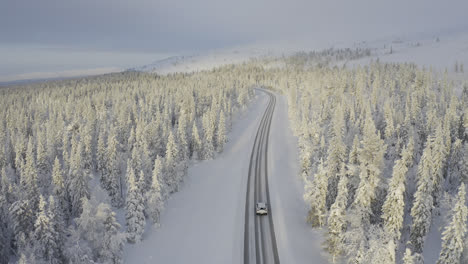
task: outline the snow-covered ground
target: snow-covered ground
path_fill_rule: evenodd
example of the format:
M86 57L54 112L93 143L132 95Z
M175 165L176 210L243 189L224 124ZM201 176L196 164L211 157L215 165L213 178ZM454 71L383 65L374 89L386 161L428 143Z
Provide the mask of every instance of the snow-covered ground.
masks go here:
M328 263L326 258L327 254L322 249L323 238L320 232L310 227L306 220L307 211L308 209L303 199L303 185L302 180L299 175L299 168L297 139L293 136L289 123L287 109L287 101L285 97L277 94L277 101L270 134L269 165L268 169L269 173L270 195L276 237L280 260L281 263Z
M438 70L447 70L454 73L455 63L464 64L464 73L468 73L468 42L468 32L457 32L438 35L436 34L428 36L398 37L370 42L357 43L356 47L368 47L373 49L373 56L361 59L350 63L350 65L361 64L367 64L372 60L378 59L383 62L388 62L415 63L421 66Z
M162 214L160 228L150 227L140 244L125 246L124 263L241 263L243 258L243 249L245 198L249 161L256 131L269 98L263 93L257 92L256 98L244 115L234 125L224 152L211 161L203 161L192 165L180 191L172 196ZM322 239L320 234L312 230L305 222L306 206L302 198L303 189L298 174L297 144L289 127L286 101L284 97L278 95L278 101L272 123L269 157L270 191L274 223L278 246L279 256L282 263L308 263L312 260L316 263L327 263L321 248Z
M243 47L220 49L193 55L179 56L174 56L161 60L156 61L150 64L135 68L133 70L152 72L160 74L166 74L178 72L187 72L207 70L224 65L241 63L253 58L260 58L273 55L275 53L269 49L264 47L247 46Z

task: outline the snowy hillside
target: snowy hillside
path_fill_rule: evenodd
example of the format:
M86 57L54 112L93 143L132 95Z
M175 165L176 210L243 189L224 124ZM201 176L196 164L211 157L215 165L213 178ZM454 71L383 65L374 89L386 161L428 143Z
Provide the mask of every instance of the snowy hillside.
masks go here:
M226 49L221 49L198 54L174 56L139 67L133 68L131 70L150 72L161 74L207 70L225 65L242 63L254 58L260 59L287 56L299 52L321 51L329 48L340 49L370 49L372 56L350 61L345 60L336 63L341 66L344 62L347 66L357 65L365 65L378 59L383 62L398 63L415 63L421 66L438 70L447 70L454 73L458 64L458 73L468 73L468 69L463 69L468 66L468 32L462 31L442 34L424 34L409 36L394 36L376 40L356 41L347 41L323 43L311 39L285 42L266 43L249 45Z
M455 72L455 67L458 63L458 73L462 72L462 68L468 66L468 32L462 32L439 34L434 34L427 36L397 37L381 40L369 42L363 42L355 44L356 47L368 47L373 49L373 57L363 59L350 63L350 65L361 64L363 65L369 63L371 59L375 60L378 58L381 62L402 63L415 63L421 66L428 68L432 67L433 69L442 70L446 69L450 72ZM468 69L463 69L466 74Z
M150 64L131 69L134 70L162 74L166 74L178 72L188 72L206 70L230 64L237 64L245 62L253 58L260 58L274 55L273 51L256 47L241 47L235 48L221 50L217 50L209 52L192 55L180 56L174 56L161 60L156 61Z

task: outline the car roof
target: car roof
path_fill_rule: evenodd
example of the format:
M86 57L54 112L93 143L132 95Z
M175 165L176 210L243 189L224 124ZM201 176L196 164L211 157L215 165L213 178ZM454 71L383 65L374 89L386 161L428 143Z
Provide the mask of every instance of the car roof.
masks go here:
M266 203L262 202L258 202L257 205L260 206L266 206Z

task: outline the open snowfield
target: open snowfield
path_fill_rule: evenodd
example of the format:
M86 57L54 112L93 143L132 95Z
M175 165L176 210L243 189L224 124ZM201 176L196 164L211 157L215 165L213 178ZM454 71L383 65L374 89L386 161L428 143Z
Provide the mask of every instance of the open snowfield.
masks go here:
M383 62L414 63L426 68L432 68L436 70L443 70L447 69L450 73L454 71L455 63L464 64L465 68L468 64L468 32L459 32L439 35L435 34L430 36L420 37L413 36L404 38L397 37L365 43L362 43L356 47L368 47L373 49L373 56L350 62L349 65L366 65L372 60L378 59ZM468 69L465 69L465 74L468 73Z
M174 194L167 203L161 219L161 226L149 228L140 244L125 246L124 263L241 263L243 258L243 249L245 198L249 159L259 122L269 100L265 94L257 92L256 98L244 115L234 125L224 152L218 155L214 160L195 163L189 169L188 175L180 191ZM309 263L312 258L318 263L327 263L321 248L322 239L320 235L309 227L305 221L307 207L302 199L302 185L297 175L298 167L297 144L289 127L286 100L281 96L277 95L278 102L276 107L271 130L269 162L269 176L271 203L280 259L281 263Z

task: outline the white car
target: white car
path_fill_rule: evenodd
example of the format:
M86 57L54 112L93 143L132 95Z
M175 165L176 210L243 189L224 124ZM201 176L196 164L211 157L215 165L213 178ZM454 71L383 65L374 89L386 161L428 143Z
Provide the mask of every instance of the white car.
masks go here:
M258 202L256 205L256 214L259 215L266 215L268 213L267 204L263 202Z

